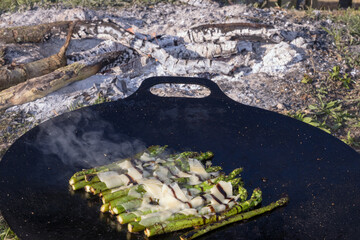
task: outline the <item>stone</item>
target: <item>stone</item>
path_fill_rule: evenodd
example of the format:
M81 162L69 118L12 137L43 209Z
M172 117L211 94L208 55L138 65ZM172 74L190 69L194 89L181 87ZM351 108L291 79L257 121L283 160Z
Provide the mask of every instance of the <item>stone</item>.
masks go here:
M279 103L276 105L277 109L282 110L284 109L284 105L280 103Z

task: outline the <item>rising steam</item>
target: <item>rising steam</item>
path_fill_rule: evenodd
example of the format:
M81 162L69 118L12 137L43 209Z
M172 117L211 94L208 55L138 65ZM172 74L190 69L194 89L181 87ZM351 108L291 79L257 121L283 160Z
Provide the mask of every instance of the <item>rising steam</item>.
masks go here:
M71 166L92 167L101 165L118 160L119 158L123 158L131 156L139 152L145 148L145 144L139 140L130 137L116 131L112 124L102 119L94 112L88 109L79 111L71 112L71 125L67 121L64 125L63 119L57 118L51 120L44 126L40 125L41 129L37 137L36 146L45 156L51 156L55 155L66 165Z

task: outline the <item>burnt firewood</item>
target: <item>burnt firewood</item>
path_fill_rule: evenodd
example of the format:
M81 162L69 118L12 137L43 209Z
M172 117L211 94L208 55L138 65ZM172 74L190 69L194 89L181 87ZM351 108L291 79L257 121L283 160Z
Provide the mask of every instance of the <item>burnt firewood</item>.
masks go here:
M194 27L190 29L185 33L183 37L186 42L200 43L208 42L217 43L232 40L252 41L269 42L277 43L282 39L277 39L272 36L279 35L279 31L272 26L264 24L256 23L248 23L246 22L242 23L230 23L208 24L201 25Z
M49 38L54 35L59 35L67 32L69 28L73 21L63 21L59 22L49 23L44 24L27 26L23 26L7 28L0 28L0 43L6 44L15 43L38 43L43 42Z
M73 32L73 37L81 39L90 38L94 38L110 40L120 43L128 48L136 50L140 55L154 58L170 72L181 75L184 74L194 74L206 71L207 72L229 74L233 68L233 66L229 66L226 62L201 58L199 59L181 59L174 57L158 45L155 38L149 35L135 32L131 29L126 29L111 21L96 20L94 21L78 21ZM227 55L230 55L236 52L236 48L230 44L215 44L213 48L209 51L204 52L203 57ZM61 34L62 28L64 22L58 24L52 23L53 28L59 28L51 31ZM222 50L219 52L220 47Z
M76 81L85 79L97 73L106 66L118 61L124 55L124 51L120 51L118 52L112 52L86 59L58 69L52 72L42 76L30 79L27 81L16 85L0 92L0 110L16 105L36 100L49 94ZM131 58L126 58L123 60L127 61Z
M20 83L32 78L38 77L49 73L61 67L66 66L67 62L66 55L66 51L70 43L73 29L74 29L75 23L74 23L69 26L68 34L65 43L61 48L59 52L47 58L41 59L30 63L15 65L17 64L11 64L0 68L0 91Z
M0 47L0 67L5 65L6 63L5 59L4 58L6 50L6 47Z

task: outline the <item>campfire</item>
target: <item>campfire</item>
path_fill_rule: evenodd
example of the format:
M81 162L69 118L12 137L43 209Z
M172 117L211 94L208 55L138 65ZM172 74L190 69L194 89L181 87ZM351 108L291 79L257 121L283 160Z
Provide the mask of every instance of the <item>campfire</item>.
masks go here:
M299 83L283 77L303 69L308 57L307 49L312 48L322 33L309 24L304 26L296 23L286 23L286 19L278 20L284 13L279 10L269 9L252 9L239 5L221 7L215 3L203 1L203 4L187 5L175 5L173 10L166 5L161 5L154 9L135 8L131 11L115 12L96 11L84 9L54 9L31 11L19 14L7 14L0 20L3 66L1 70L1 81L0 107L9 111L23 110L34 115L35 119L44 120L70 110L100 102L117 100L128 96L134 92L145 78L153 76L179 76L206 77L218 83L227 94L236 101L268 109L293 105L299 107L304 103L300 98L279 97L279 91L291 91L298 87ZM183 88L191 95L195 95L196 89ZM207 10L202 9L206 4Z

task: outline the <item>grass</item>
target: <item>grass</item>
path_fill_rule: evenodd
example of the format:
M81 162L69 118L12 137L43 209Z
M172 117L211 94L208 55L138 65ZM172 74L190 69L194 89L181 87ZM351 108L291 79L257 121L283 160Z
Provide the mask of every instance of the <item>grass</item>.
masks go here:
M337 14L334 14L332 18L334 20L333 21L342 23L346 26L342 30L348 34L346 35L352 36L351 43L359 44L360 32L360 12L359 10L351 9L349 7L349 9L337 12ZM356 42L353 41L355 40Z
M97 99L95 100L93 104L94 104L94 105L103 103L108 102L110 102L110 100L103 96L104 95L100 92L98 95Z
M298 120L319 128L324 131L337 137L356 149L360 150L360 98L354 99L350 98L351 94L345 96L339 99L336 98L340 92L358 91L360 87L351 85L354 83L351 79L345 81L343 75L342 77L338 67L334 67L325 81L322 86L315 89L316 93L316 96L313 104L310 104L305 108L299 111L290 111L288 115ZM341 85L334 83L332 85L331 81L341 81ZM312 79L310 82L302 80L303 84L311 83ZM338 87L338 89L333 89L334 85ZM303 78L307 79L306 76Z
M83 107L85 107L85 105L81 103L72 103L71 105L67 107L69 111L73 111L79 109Z
M329 75L331 79L337 81L341 82L343 86L347 89L350 89L350 85L356 81L352 80L348 73L346 73L342 74L340 71L340 66L334 66L330 72L329 70Z
M345 125L350 123L354 121L355 116L349 114L348 110L344 109L343 105L341 100L324 101L325 96L318 92L317 98L317 102L314 104L310 104L305 110L296 112L297 113L289 115L299 120L321 129L329 133L334 133L345 126Z
M80 103L81 102L76 102L72 104L67 107L69 111L73 111L87 106L99 104L107 102L110 102L110 100L104 96L102 92L99 92L97 97L92 103L88 104Z
M298 111L289 111L289 115L299 120L321 129L339 138L349 145L360 151L360 93L359 74L351 76L350 72L360 71L360 10L348 9L347 10L327 11L322 11L317 17L324 20L332 20L331 27L322 29L326 31L332 42L333 46L329 48L328 57L338 60L334 62L332 59L333 66L326 71L316 68L316 64L312 64L313 72L305 73L300 81L304 84L309 84L312 88L311 99L313 103ZM314 20L313 9L298 14ZM310 59L312 58L310 53Z
M148 5L153 5L160 2L174 2L177 0L0 0L0 12L10 11L14 11L30 9L34 8L36 6L49 7L53 5L60 4L66 7L81 7L96 8L122 7L131 5L135 4Z
M19 240L19 239L15 234L10 228L5 221L1 215L0 217L0 240Z
M353 99L352 91L356 93L360 90L355 81L350 78L348 74L342 72L340 66L335 66L327 72L327 76L322 80L317 79L317 82L321 82L320 87L315 87L315 96L313 100L314 103L299 111L290 111L288 115L296 119L321 129L328 133L338 137L346 143L355 148L360 149L360 113L359 109L360 105L360 98ZM313 78L306 74L304 74L304 78L300 81L304 84L309 84L313 83Z
M360 147L360 142L356 141L354 137L352 137L350 131L348 131L346 138L343 138L342 141L351 146L358 147Z
M360 45L360 10L349 9L345 10L337 11L329 15L329 17L335 24L330 28L323 28L333 39L335 45L339 52L339 56L345 60L347 65L352 68L356 67L360 67L360 55L359 51L352 51L352 46Z

